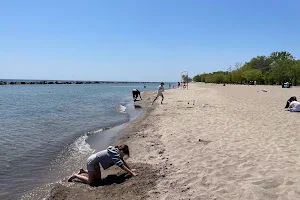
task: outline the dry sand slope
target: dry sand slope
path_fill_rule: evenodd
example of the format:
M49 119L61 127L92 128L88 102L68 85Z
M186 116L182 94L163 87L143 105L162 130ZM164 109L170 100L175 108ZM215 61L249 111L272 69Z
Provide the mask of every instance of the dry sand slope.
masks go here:
M289 113L283 109L288 98L294 95L300 97L300 88L283 89L278 86L246 86L199 84L190 84L189 90L182 90L178 89L165 92L165 104L159 106L159 101L150 109L149 114L145 119L132 124L135 128L131 129L132 133L126 136L130 145L133 157L132 162L142 162L150 164L159 168L160 177L154 190L149 191L150 199L201 199L205 200L216 199L236 199L249 200L259 199L263 200L270 199L300 199L300 132L298 128L300 123L300 113ZM269 92L256 92L264 88Z

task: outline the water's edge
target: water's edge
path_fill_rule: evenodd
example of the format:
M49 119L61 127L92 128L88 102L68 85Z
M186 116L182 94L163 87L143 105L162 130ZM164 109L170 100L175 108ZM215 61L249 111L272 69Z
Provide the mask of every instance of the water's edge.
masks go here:
M80 136L70 145L58 155L58 157L52 164L51 162L49 172L45 177L45 182L40 186L24 194L21 198L22 200L37 199L43 199L48 196L51 190L56 183L60 183L65 182L68 176L71 175L71 171L77 170L80 167L85 167L84 163L85 164L87 156L96 151L102 150L104 148L115 143L120 135L121 130L132 121L142 116L145 111L143 108L135 108L133 103L129 103L125 105L122 105L126 107L126 113L123 113L129 116L128 121L123 122L119 124L111 124L110 126L101 128L96 130L86 132ZM72 149L73 152L69 153L69 149ZM69 156L67 155L71 156L67 159L64 159ZM62 164L64 166L58 166ZM66 169L63 168L66 167Z

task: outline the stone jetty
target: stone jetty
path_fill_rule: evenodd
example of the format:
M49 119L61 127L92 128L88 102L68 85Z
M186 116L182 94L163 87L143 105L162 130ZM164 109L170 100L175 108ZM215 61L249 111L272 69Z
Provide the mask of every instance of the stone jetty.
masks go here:
M136 83L142 83L140 84L149 83L151 82L116 82L98 81L0 81L0 85L25 85L44 84L42 85L49 84L123 84Z

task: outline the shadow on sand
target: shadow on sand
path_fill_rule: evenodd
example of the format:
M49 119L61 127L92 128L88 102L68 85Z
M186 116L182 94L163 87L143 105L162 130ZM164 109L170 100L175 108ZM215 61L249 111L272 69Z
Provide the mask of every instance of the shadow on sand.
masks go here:
M128 179L132 177L132 176L125 173L124 174L114 175L109 175L106 177L96 182L91 186L95 187L109 185L116 184L114 183L119 184L120 184L124 182ZM75 182L86 184L86 183L83 182L77 179L72 180Z
M102 186L116 184L114 183L119 184L120 184L124 182L128 179L132 177L132 176L125 173L124 174L116 175L109 175L101 180L97 185L98 186Z

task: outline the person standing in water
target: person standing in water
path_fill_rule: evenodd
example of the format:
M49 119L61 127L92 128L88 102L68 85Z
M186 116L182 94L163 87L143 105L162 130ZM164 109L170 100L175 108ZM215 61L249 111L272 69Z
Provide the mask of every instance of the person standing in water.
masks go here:
M152 105L153 105L155 101L156 101L159 96L161 96L162 100L161 99L161 104L163 104L164 96L163 97L164 87L164 83L162 82L158 88L158 92L156 97L152 103Z
M96 185L101 179L101 177L100 164L104 170L114 165L116 165L125 171L133 176L136 176L135 170L130 168L126 162L124 161L124 157L127 156L129 157L129 147L126 145L122 145L118 146L109 146L107 149L103 150L91 155L87 160L87 170L81 169L80 169L78 173L73 173L73 175L67 181L71 182L76 178L87 184L92 185ZM85 176L80 174L87 174L88 176L89 177Z

